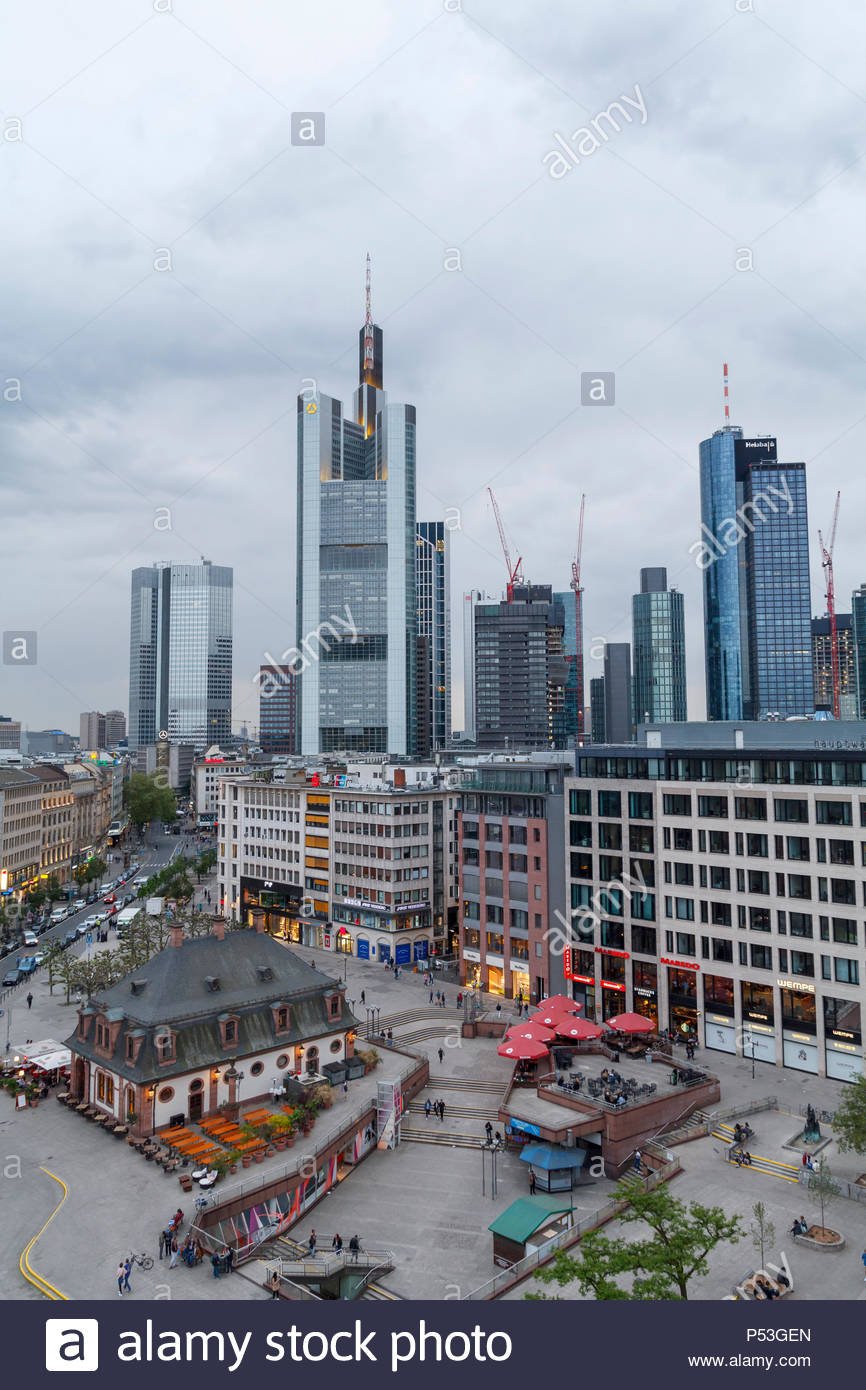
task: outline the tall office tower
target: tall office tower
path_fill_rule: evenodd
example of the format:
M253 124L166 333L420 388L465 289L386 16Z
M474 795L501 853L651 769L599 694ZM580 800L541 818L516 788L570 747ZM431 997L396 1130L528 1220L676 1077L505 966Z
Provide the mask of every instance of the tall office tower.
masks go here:
M678 590L667 590L667 569L659 567L641 569L640 574L640 592L632 599L634 670L633 674L634 714L636 722L677 722L686 720L687 695L683 596Z
M82 751L103 749L107 747L106 730L106 716L98 711L91 711L80 714L80 721L79 746Z
M417 752L424 757L431 750L447 747L451 737L451 637L450 614L450 552L449 533L444 522L418 522L416 526L416 566L417 630L419 639L425 639L423 653L419 650L419 662L423 659L424 667L418 672L419 692L427 690L426 702L429 706L429 744L424 747L419 737Z
M155 743L158 737L200 748L231 738L232 629L233 569L214 565L207 559L197 564L160 563L132 571L129 725L128 738L130 750Z
M606 643L604 661L605 742L622 744L631 742L634 737L634 724L632 690L631 651L630 643Z
M297 647L308 657L299 681L300 750L304 755L340 750L413 754L416 731L416 651L415 530L416 414L414 406L391 404L383 387L383 336L371 317L368 258L367 313L359 335L359 384L353 396L353 419L345 418L341 402L318 391L302 393L297 402Z
M836 621L839 658L840 694L840 719L861 719L857 690L857 667L852 614L836 613ZM829 616L812 619L811 629L812 634L813 678L816 710L833 710L832 648Z
M606 741L605 718L605 689L604 676L592 678L589 683L590 693L590 735L592 744L602 744Z
M462 608L463 638L463 673L464 737L473 742L476 736L475 665L475 607L484 597L478 590L463 593Z
M697 559L704 572L704 601L707 707L709 718L731 720L811 714L813 707L809 550L805 463L778 463L775 437L743 438L741 427L726 425L700 444L702 538Z
M551 586L522 584L514 587L512 601L484 602L475 605L475 691L476 743L479 748L537 749L555 747L566 682L566 667L563 651L562 608L554 602Z
M855 656L859 718L866 718L866 582L852 594L852 619Z
M264 753L273 754L294 754L297 750L297 723L296 718L297 676L290 665L262 665L259 670L259 743Z
M577 735L577 720L578 674L576 660L576 619L575 615L576 597L573 590L554 593L554 601L561 607L563 619L563 651L566 664L566 683L564 688L561 727L561 734L556 741L559 747L572 747L576 745Z
M126 717L122 710L108 710L105 715L106 727L106 745L110 748L117 747L126 737Z

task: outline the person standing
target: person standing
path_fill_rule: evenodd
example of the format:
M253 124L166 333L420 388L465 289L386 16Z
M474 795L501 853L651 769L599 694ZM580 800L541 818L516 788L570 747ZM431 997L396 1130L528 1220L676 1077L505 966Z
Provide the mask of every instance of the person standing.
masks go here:
M429 994L429 1004L432 1005L434 1001L434 992L431 987Z
M217 1280L220 1276L220 1256L215 1251L211 1257L213 1276Z
M130 1278L132 1263L130 1258L127 1258L124 1265L123 1291L131 1293Z
M360 1002L362 1006L365 1006L365 1002L366 998L364 989L362 989L360 996Z
M225 1263L226 1273L230 1274L233 1269L234 1258L235 1252L233 1247L229 1246L226 1251L225 1258Z
M530 1195L534 1195L536 1191L536 1176L534 1170L530 1167L529 1180L529 1189Z
M311 1258L315 1257L316 1253L317 1236L315 1228L312 1228L308 1240L308 1251Z
M28 1010L32 1009L33 997L32 992L28 992L26 999Z
M425 1118L429 1120L432 1108L432 1105L429 1097L425 1100L424 1107Z
M357 1263L358 1257L360 1250L360 1241L358 1235L356 1234L350 1238L349 1247L353 1263Z
M179 1252L179 1246L177 1236L173 1235L170 1244L171 1259L170 1257L169 1269L172 1269L176 1266Z
M162 1261L166 1246L166 1232L161 1229L159 1237L159 1259Z
M122 1259L117 1266L116 1276L118 1288L118 1296L123 1297L123 1288L125 1273L125 1267Z
M444 1063L444 1049L440 1046L437 1053L440 1066Z
M440 1100L439 1103L439 1115L440 1121L444 1122L445 1109L445 1105L444 1101Z
M864 1282L866 1282L866 1249L865 1247L861 1255L861 1261L864 1267Z
M332 1240L332 1250L338 1255L342 1254L343 1246L342 1237L336 1232Z
M640 1175L641 1170L642 1156L640 1150L636 1149L634 1154L633 1165L634 1171Z
M278 1271L274 1270L270 1277L268 1287L269 1287L272 1299L278 1299L280 1296L280 1276Z
M493 1131L492 1123L488 1120L485 1125L486 1140L488 1145L492 1143Z

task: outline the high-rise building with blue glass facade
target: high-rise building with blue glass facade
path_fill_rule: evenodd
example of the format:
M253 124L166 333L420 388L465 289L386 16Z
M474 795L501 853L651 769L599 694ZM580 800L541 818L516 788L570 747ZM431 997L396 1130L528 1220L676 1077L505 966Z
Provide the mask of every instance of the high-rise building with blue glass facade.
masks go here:
M132 749L153 744L160 738L201 748L228 740L231 735L232 683L232 620L233 570L204 560L197 564L162 564L134 569L132 576L128 746Z
M704 576L707 709L709 718L729 720L810 715L814 710L808 524L805 464L779 462L774 437L744 438L740 427L726 426L700 445L702 537L699 560Z
M561 606L564 617L563 640L563 650L566 663L566 681L560 729L555 742L558 747L569 747L576 746L578 729L578 674L576 660L577 634L576 629L576 597L574 591L570 589L554 593L554 601Z
M416 521L415 517L416 417L414 406L391 404L383 387L381 329L372 325L369 315L359 337L359 383L353 398L352 418L346 418L341 402L316 390L305 391L297 401L297 629L300 753L309 754L339 750L412 754L416 743L416 664L417 612L415 574Z
M680 591L667 589L667 570L662 567L642 569L640 573L640 593L633 596L633 670L634 716L636 722L668 723L685 721L687 717L684 599Z

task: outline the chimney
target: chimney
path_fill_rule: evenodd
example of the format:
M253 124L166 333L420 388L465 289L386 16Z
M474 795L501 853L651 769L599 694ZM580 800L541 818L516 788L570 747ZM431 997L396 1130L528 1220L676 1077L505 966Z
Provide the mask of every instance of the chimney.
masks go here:
M217 915L213 919L211 934L214 938L220 941L224 940L225 935L226 921L225 917Z
M184 942L184 935L182 923L176 922L171 925L169 933L169 946L175 948L181 948Z
M251 914L254 928L257 933L261 934L265 934L265 912L259 907L252 909Z

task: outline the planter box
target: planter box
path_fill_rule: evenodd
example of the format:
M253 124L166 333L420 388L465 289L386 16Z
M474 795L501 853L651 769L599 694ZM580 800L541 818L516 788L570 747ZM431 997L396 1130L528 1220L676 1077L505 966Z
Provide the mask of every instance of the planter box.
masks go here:
M818 1252L829 1253L838 1253L846 1247L846 1240L842 1235L831 1228L827 1228L827 1233L834 1238L828 1241L815 1240L809 1234L793 1236L794 1243Z
M325 1065L322 1069L323 1073L327 1078L331 1086L335 1087L342 1084L348 1074L348 1070L346 1062L333 1062Z

